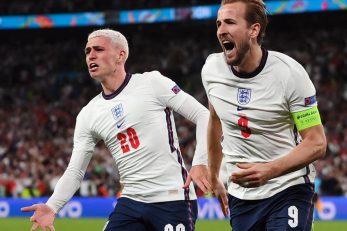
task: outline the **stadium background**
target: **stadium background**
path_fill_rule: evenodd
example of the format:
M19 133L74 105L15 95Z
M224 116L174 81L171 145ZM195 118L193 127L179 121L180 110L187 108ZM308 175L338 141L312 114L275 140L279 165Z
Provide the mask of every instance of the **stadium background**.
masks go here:
M102 89L90 79L85 64L83 51L87 35L96 28L109 27L123 32L129 41L130 55L126 66L129 73L142 72L156 69L177 82L184 89L206 105L206 98L200 78L200 70L208 54L221 51L216 36L214 10L220 1L204 0L177 1L171 0L130 0L126 1L108 0L91 1L43 0L30 1L18 0L0 1L0 52L2 56L0 90L0 226L8 224L8 230L23 230L15 225L24 221L7 217L28 216L20 213L19 208L32 203L32 198L42 202L50 195L57 180L65 168L70 156L75 118L80 109ZM347 100L347 30L345 25L347 21L347 1L302 1L265 1L268 5L277 4L270 13L270 21L264 46L268 49L281 51L297 59L307 70L317 89L320 109L328 140L327 157L314 163L318 172L316 189L320 196L315 214L317 220L347 220ZM88 169L80 190L76 194L76 201L62 210L60 217L107 217L107 205L112 207L119 188L118 177L109 154L102 143L97 146L95 155ZM176 123L185 162L189 169L195 144L192 124L176 114ZM200 219L222 219L214 199L200 197ZM100 206L101 214L88 215L88 206L93 206L99 198L104 198L105 206ZM333 223L319 222L316 227L325 226L333 230L342 230L347 224L334 228ZM86 228L82 230L100 230L105 219L96 220L99 228ZM215 227L217 221L207 221L196 229L201 230L212 222ZM142 14L134 9L153 9ZM173 17L167 9L175 9ZM30 227L29 222L25 220L24 227ZM198 6L211 6L206 8L191 8ZM71 230L72 222L65 230Z

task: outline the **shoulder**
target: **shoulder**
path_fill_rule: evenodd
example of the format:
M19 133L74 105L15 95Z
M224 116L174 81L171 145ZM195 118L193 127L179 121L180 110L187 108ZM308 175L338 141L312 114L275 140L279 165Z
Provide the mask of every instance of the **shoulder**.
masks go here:
M283 68L287 68L292 71L303 71L304 69L302 65L297 61L293 58L283 53L274 51L268 51L269 53L269 59L270 63L273 63L279 65L283 65Z
M94 97L94 98L90 100L86 106L83 108L90 108L97 104L101 101L103 100L102 93L99 93L99 94Z
M139 74L134 74L135 77L138 78L142 79L142 81L145 80L153 87L157 86L161 84L168 85L166 84L173 85L174 83L174 81L173 81L169 78L163 75L158 71L157 70L153 70L153 71L146 72Z
M225 60L223 51L220 53L213 53L209 55L206 59L205 63L203 66L201 73L203 79L205 79L207 75L208 76L215 74L217 72L225 70L228 70L228 66Z
M279 80L283 83L284 91L288 97L294 97L292 96L298 97L301 95L309 96L315 94L315 88L307 72L303 66L297 61L291 57L285 54L279 52L269 51L269 58L270 64L275 65L270 69L275 71L276 76L280 76Z
M225 53L222 52L218 53L213 53L209 55L206 59L204 66L205 68L205 66L221 64L221 63L225 63L224 54Z
M154 71L150 71L141 73L137 73L132 75L132 79L136 81L139 81L141 85L145 84L149 84L152 85L158 82L162 82L169 79L163 75L158 71L156 70L152 70Z
M159 71L155 70L152 70L154 71L150 71L141 73L136 73L132 75L132 78L138 78L145 79L154 78L163 77L163 76Z
M281 77L284 81L299 81L297 82L309 80L309 78L308 74L303 66L297 61L291 57L283 53L278 52L274 51L269 51L268 62L269 60L269 65L270 69L274 70L278 71L277 72Z
M87 116L91 113L92 113L95 108L99 103L99 102L103 100L102 93L100 93L97 95L92 99L88 102L88 104L84 106L81 110L78 115L78 117L82 117Z

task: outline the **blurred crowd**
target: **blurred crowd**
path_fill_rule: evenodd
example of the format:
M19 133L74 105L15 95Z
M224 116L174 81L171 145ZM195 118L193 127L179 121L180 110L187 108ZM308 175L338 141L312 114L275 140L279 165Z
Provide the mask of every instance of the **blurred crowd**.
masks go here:
M22 37L20 32L12 38L0 43L0 52L4 58L0 64L1 73L0 94L0 197L28 197L47 196L51 194L57 181L65 169L70 158L73 144L72 140L76 116L82 107L93 97L101 91L99 84L90 79L85 64L83 51L87 35L92 29L74 30L66 40L65 30L33 32L21 32L31 34L30 40ZM328 141L328 149L325 158L316 162L317 176L316 185L321 195L347 195L347 38L347 29L343 27L338 28L298 29L294 33L286 30L270 31L263 46L268 49L281 51L295 58L305 67L317 89L319 106ZM221 51L215 35L215 27L213 22L201 22L192 26L167 24L152 26L124 27L119 29L127 36L130 46L130 56L126 66L129 73L143 72L155 69L174 80L186 91L190 93L206 106L207 101L200 77L201 68L208 54ZM76 194L82 196L116 196L120 189L119 177L113 159L102 142L97 145L94 156L88 168L80 189ZM189 170L195 147L194 125L177 114L176 123L183 156ZM189 36L181 36L189 33ZM48 34L53 33L53 37Z
M147 0L77 0L70 1L72 0L37 0L33 1L23 0L2 0L0 3L0 15L23 14L38 14L76 12L80 12L87 11L91 12L100 11L113 11L137 9L156 8L186 6L202 5L207 4L218 4L221 2L218 0Z

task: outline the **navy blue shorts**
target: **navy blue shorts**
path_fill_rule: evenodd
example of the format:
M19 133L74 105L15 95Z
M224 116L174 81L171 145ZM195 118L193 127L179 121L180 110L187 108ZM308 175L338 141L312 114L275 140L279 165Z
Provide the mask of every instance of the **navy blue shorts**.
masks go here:
M196 200L188 201L175 201L155 203L146 203L140 202L127 198L119 198L114 210L109 217L109 221L106 223L104 231L195 231L195 222L197 218L198 209Z
M314 192L314 188L312 184L301 184L290 187L283 191L269 198L260 200L241 200L230 195L229 196L230 222L233 231L283 231L287 230L294 231L311 231L313 216L314 202L316 195Z

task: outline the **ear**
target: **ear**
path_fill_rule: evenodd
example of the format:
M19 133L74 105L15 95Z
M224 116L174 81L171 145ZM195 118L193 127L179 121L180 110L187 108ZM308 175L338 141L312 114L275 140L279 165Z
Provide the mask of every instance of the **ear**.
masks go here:
M261 27L259 23L255 23L251 25L250 28L250 36L251 38L255 38L255 40L258 36L260 32Z
M122 52L121 50L116 60L117 63L119 63L124 59L125 55L125 51L122 50Z

